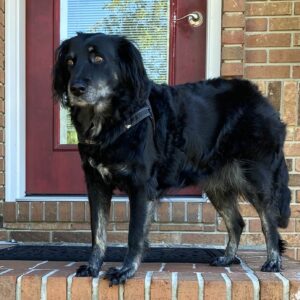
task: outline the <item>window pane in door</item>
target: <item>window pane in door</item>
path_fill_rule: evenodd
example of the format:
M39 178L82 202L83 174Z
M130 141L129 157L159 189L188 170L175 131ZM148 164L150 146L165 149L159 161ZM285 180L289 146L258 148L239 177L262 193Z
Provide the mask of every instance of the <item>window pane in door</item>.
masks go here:
M169 24L169 0L67 0L61 0L60 35L61 40L74 36L78 32L101 32L109 34L116 34L123 35L135 42L142 54L149 77L157 82L164 83L168 82ZM60 109L60 144L72 144L77 143L76 134L71 124L66 110Z

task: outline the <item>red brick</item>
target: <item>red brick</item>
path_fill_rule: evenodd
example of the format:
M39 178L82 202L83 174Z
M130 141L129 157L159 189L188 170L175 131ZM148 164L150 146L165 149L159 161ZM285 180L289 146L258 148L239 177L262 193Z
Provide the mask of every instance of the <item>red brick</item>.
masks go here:
M185 220L185 203L183 202L176 202L172 203L172 221L176 223L184 222Z
M300 28L300 18L298 17L289 17L285 18L271 18L269 22L269 28L271 31L288 30L299 30Z
M292 12L292 3L286 2L272 2L270 3L247 3L246 6L246 15L251 16L264 16L283 15L290 15Z
M241 13L227 13L223 15L222 22L222 26L225 27L230 28L228 27L233 28L238 27L236 28L244 27L245 25L245 19L243 14Z
M299 158L295 160L295 171L300 172L300 159Z
M18 242L50 242L50 232L44 231L45 232L38 231L34 231L30 230L32 231L11 231L10 234L10 238L15 240Z
M269 100L274 107L278 112L280 112L281 104L281 81L270 81L268 85L268 91L267 95Z
M223 12L243 12L245 9L245 1L243 0L223 0Z
M206 300L227 299L226 294L226 287L225 282L221 275L220 274L208 273L203 273L204 283L204 299Z
M212 234L206 233L182 233L181 239L183 244L203 244L220 245L224 245L225 243L225 234L217 233L210 233Z
M292 126L287 126L286 131L286 135L285 140L288 141L292 141L295 140L293 139L298 140L296 139L297 133L294 127Z
M222 232L227 232L226 224L225 223L222 217L218 217L217 224L217 231Z
M49 273L49 270L33 270L35 271L31 273L22 277L21 286L21 299L24 300L40 300L41 298L41 286L42 282L41 277Z
M113 231L115 232L109 231L107 237L107 241L111 243L127 243L127 238L128 234L127 232Z
M8 239L8 232L9 234L8 230L4 229L6 230L0 229L0 241L7 241Z
M245 25L247 33L248 32L265 31L267 30L268 20L267 18L251 18L246 20L246 25Z
M242 30L226 30L222 32L222 43L225 44L243 44L244 42L244 31Z
M242 76L243 74L243 64L241 63L223 63L221 69L221 75L224 76Z
M227 274L230 279L232 283L232 300L252 300L253 298L253 284L252 282L246 274L244 274L236 272L237 273L231 273Z
M292 71L293 69L292 73L292 77L295 78L300 78L300 66L293 66Z
M72 202L72 208L71 212L72 212L71 220L74 222L84 222L85 220L85 203L83 202Z
M270 50L269 57L269 59L271 63L286 62L300 62L300 50L294 49L282 49L280 50Z
M300 3L298 2L299 3L295 2L294 6L295 4L295 8L294 11L295 15L300 15Z
M283 89L284 97L284 101L283 120L289 125L296 125L297 123L297 104L299 96L298 91L298 85L296 81L287 81L285 82L284 83L284 91Z
M72 300L76 300L91 299L92 297L92 293L91 295L92 289L92 278L90 277L73 277L72 284L71 292L72 294Z
M117 300L119 299L118 294L119 296L118 289L119 291L119 287L115 285L111 287L109 285L109 281L104 279L100 279L102 280L99 280L99 300Z
M245 69L245 78L252 79L270 79L289 78L290 76L290 67L288 66L280 66L282 65L276 66L270 66L266 65L268 66L246 66Z
M266 83L268 82L260 80L256 81L253 80L253 84L254 82L257 86L259 90L262 94L266 96L267 94L267 92L266 87L267 89L267 85Z
M159 230L162 231L178 231L176 232L183 231L203 231L204 229L203 224L188 224L184 223L186 224L160 224L159 226Z
M128 222L127 206L128 203L126 202L115 202L114 205L114 221L119 222Z
M13 202L5 202L4 205L4 213L3 218L4 216L4 222L16 222L16 204Z
M29 202L17 202L17 221L20 222L28 222L29 220Z
M290 46L291 40L291 34L287 33L264 33L262 34L251 34L246 35L245 39L245 43L246 47L277 47Z
M201 217L200 216L200 204L198 203L194 203L188 202L187 205L187 215L188 221L189 223L200 222Z
M1 295L2 299L9 300L15 300L16 298L16 292L15 294L16 288L16 276L12 276L7 273L7 274L0 276L0 297Z
M246 63L265 63L267 59L267 54L266 50L247 50L245 54L245 59Z
M55 273L54 276L52 276L48 277L47 284L47 300L63 300L67 299L67 285L66 278L63 276L57 276Z
M150 242L153 243L157 243L174 244L180 244L181 242L181 233L154 232L150 232L149 237ZM189 240L191 240L190 238ZM188 241L187 243L189 243ZM126 238L125 239L126 241Z
M45 202L45 221L48 222L54 222L58 221L57 216L57 206L58 206L57 202Z
M161 202L158 207L157 209L157 213L158 221L161 222L170 222L170 217L171 219L170 212L170 203L168 202Z
M291 211L291 217L294 218L300 218L300 205L298 204L292 204L290 205Z
M283 239L287 242L290 247L300 247L300 235L298 234L283 233L281 234L282 238Z
M268 299L277 300L282 300L283 292L282 281L281 283L280 279L275 276L276 275L271 273L267 274L262 272L256 272L256 276L257 276L260 282L260 299L265 300L270 300Z
M185 299L194 300L198 300L198 284L196 274L191 272L180 272L178 275L178 280L177 299L180 300L187 300Z
M300 143L285 143L284 148L284 152L286 156L300 156Z
M284 254L284 256L285 256L292 259L296 260L297 258L297 254L296 252L297 248L292 248L286 247Z
M262 232L260 233L244 233L241 235L240 244L242 246L265 246L265 239L263 234Z
M137 272L133 278L129 280L128 280L124 286L124 299L144 299L145 284L145 275L146 274Z
M60 242L79 243L90 243L91 241L91 233L89 232L72 232L65 231L61 232L53 232L53 242Z
M293 45L296 46L300 46L300 33L294 33L294 40Z
M154 272L152 278L151 286L150 291L150 299L153 300L171 299L172 295L171 274L164 272Z
M299 299L300 284L300 280L299 276L295 275L292 275L287 272L284 272L283 274L289 281L290 294L289 296L291 300L297 300L297 298Z
M251 204L245 203L244 204L240 204L240 206L239 206L241 214L245 217L258 217L258 215L255 209Z
M44 203L42 202L32 202L30 203L31 215L31 221L36 222L38 222L43 221L44 215Z
M70 222L71 220L71 202L59 202L58 205L58 220L62 222Z
M249 231L252 232L260 232L262 231L260 219L251 219L253 220L249 220ZM289 222L289 224L287 228L280 228L279 231L282 232L294 232L296 224L295 219L291 218Z
M222 59L227 60L242 60L243 58L243 48L239 46L231 46L229 47L223 47L222 50Z
M293 171L293 160L288 158L286 160L286 164L289 172Z
M255 218L257 219L250 219L249 222L249 232L260 232L262 231L261 222L259 218Z
M216 223L216 211L212 204L210 203L203 203L202 208L202 222L205 223Z
M295 139L296 141L300 141L300 127L296 127L295 130ZM298 125L300 123L298 120Z
M90 207L88 202L85 202L85 220L86 222L90 222ZM111 213L110 213L110 217L111 219L113 214ZM112 210L112 206L113 206L111 203L111 208ZM113 219L109 220L112 221L112 220Z

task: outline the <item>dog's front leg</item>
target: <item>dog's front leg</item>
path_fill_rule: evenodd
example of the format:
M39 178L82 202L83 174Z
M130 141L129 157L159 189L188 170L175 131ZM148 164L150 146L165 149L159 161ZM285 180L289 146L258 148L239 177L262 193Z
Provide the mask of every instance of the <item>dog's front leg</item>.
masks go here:
M106 229L109 218L110 207L112 194L112 190L105 184L97 171L88 166L84 168L88 192L88 196L89 200L91 221L92 241L92 252L89 259L88 265L84 265L79 267L77 271L76 276L82 277L83 276L90 276L97 277L103 262L106 246L106 240L107 236Z
M128 278L133 277L141 262L142 256L150 225L153 213L155 206L156 201L148 201L145 190L140 190L135 193L129 196L130 200L130 219L128 239L128 246L127 253L125 257L123 265L120 267L110 268L107 272L105 276L110 281L110 285L124 283Z

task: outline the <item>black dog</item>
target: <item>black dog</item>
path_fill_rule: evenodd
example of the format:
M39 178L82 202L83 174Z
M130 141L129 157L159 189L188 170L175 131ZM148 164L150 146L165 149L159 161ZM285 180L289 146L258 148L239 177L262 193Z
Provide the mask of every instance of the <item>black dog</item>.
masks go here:
M283 152L283 145L285 138L285 126L280 120L278 114L253 84L245 80L229 80L217 79L173 86L155 84L148 79L140 53L133 44L123 37L100 34L80 34L63 42L57 51L53 83L54 93L69 110L79 138L79 150L85 175L91 212L92 252L88 265L77 269L77 276L97 276L102 264L106 245L106 229L113 190L117 188L127 193L130 200L130 221L127 254L122 267L111 269L105 274L112 284L118 284L133 276L140 264L153 209L157 199L170 187L181 187L194 184L200 184L219 213L224 218L229 234L229 240L224 257L213 260L211 264L215 266L226 266L233 263L244 224L238 209L237 199L240 194L255 207L261 219L267 246L267 259L261 271L276 272L281 271L281 254L285 246L276 228L288 226L290 211L290 192L288 188L288 174Z

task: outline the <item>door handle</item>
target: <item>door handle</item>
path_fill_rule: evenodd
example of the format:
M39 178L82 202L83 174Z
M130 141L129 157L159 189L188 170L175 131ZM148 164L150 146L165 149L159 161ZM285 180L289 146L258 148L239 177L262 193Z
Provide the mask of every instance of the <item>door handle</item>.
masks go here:
M182 17L177 19L175 16L174 21L175 22L182 20L187 19L189 24L193 27L198 27L202 25L204 20L203 15L202 13L198 11L194 11L194 12L188 14Z

